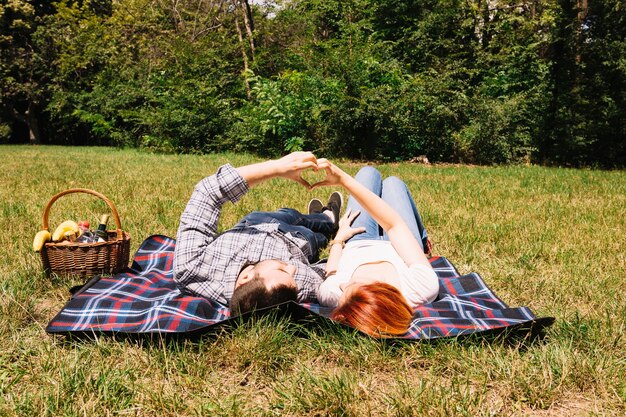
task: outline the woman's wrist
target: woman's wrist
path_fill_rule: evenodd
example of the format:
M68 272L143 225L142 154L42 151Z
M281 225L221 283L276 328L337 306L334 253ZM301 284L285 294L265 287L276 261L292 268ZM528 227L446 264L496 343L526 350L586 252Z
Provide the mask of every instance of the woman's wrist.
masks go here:
M340 239L334 238L336 239L331 240L329 243L331 246L340 245L342 249L345 247L345 241Z
M346 188L346 186L353 177L344 171L341 171L340 175L339 176L339 185L343 187L344 188Z

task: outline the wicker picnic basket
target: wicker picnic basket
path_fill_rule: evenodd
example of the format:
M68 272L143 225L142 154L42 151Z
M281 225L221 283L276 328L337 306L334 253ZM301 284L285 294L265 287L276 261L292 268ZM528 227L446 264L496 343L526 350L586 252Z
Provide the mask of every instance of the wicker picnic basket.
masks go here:
M102 274L114 274L128 266L130 251L130 235L122 230L121 222L116 207L110 200L100 193L87 189L77 188L66 190L57 194L51 198L44 211L43 222L43 230L49 230L48 218L50 209L56 200L65 195L73 193L84 193L91 194L101 199L109 206L116 224L117 230L107 230L108 238L106 242L86 243L65 242L61 243L49 242L44 245L41 251L41 257L44 269L48 276L53 273L64 276L69 275L92 276Z

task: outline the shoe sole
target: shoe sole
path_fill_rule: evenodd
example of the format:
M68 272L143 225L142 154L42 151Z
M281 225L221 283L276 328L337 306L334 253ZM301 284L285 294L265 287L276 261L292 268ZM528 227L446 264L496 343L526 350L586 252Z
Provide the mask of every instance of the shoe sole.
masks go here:
M330 195L330 196L328 200L327 207L331 208L331 203L333 203L339 207L336 214L333 209L333 213L336 218L336 222L335 222L337 225L341 216L341 211L343 204L343 197L341 193L336 191Z
M315 214L322 213L324 207L322 202L318 199L311 199L308 205L308 214Z

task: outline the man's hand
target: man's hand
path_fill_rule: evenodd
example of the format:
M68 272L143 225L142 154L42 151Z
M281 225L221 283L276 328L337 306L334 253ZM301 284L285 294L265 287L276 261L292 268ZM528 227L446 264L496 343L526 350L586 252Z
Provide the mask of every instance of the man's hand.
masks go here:
M310 152L294 152L277 160L273 161L276 166L276 175L285 178L290 179L299 183L306 187L308 190L312 188L311 184L302 177L303 172L309 169L318 170L317 160L314 154Z
M309 152L295 152L278 159L236 168L250 187L271 178L280 177L293 180L303 185L308 189L311 189L311 185L302 177L302 172L308 169L312 169L317 171L317 160L313 153Z

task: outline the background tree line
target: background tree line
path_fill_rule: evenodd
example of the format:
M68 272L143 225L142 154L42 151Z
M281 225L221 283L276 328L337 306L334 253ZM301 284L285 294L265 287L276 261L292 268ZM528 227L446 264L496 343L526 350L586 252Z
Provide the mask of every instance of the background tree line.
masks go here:
M130 146L169 152L210 152L237 149L270 156L298 149L314 150L325 155L365 159L402 160L425 154L431 161L483 163L510 163L526 161L563 165L626 166L626 3L622 0L292 0L253 2L242 0L63 0L56 3L32 0L0 0L0 143L20 142Z

